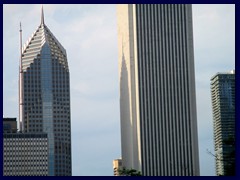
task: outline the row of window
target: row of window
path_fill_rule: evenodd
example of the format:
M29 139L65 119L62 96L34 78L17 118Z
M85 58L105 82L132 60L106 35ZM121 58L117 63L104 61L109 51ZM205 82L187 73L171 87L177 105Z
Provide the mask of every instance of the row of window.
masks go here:
M32 146L28 145L27 146L26 144L24 149L24 144L21 144L21 146L16 147L15 144L12 143L8 145L4 145L4 153L7 154L12 155L10 154L14 155L16 153L12 153L13 151L17 151L18 154L37 154L35 155L43 153L48 150L47 147L43 147L47 145L46 144L41 146L39 145L32 144ZM8 152L9 149L12 152Z
M34 114L36 115L32 115L29 113L25 115L25 118L30 118L30 121L34 121L32 122L39 120L40 119L41 122L42 120L40 118L42 118L42 115L38 115ZM60 115L61 113L60 112L56 112L56 114L60 114L58 115L53 115L53 118L56 119L57 118L59 120L64 120L65 122L66 119L70 119L70 117L66 115ZM62 113L63 114L67 113L68 115L68 112L64 112L66 113ZM43 113L41 112L39 111L39 113ZM70 123L69 121L68 123Z
M12 167L10 165L10 168L4 168L4 175L9 172L9 175L21 175L34 174L36 173L40 175L43 173L47 173L48 168L46 167L39 167L39 169L27 167L24 168L24 172L20 167L16 166ZM30 172L27 172L28 171Z
M29 102L30 103L25 103L25 111L28 111L25 113L27 116L27 113L32 113L30 114L34 113L35 116L35 113L42 113L42 104L39 103L38 105L38 103L36 104ZM69 112L69 110L65 108L68 107L69 107L70 103L61 103L61 106L54 106L53 109L54 109L53 113L59 113L61 114Z
M43 147L43 145L47 145L47 141L39 141L37 140L33 142L20 141L12 140L8 141L4 139L4 146L7 145L9 145L14 144L14 148L15 147L21 148L21 145L27 145L29 147L39 147L37 146ZM19 146L19 147L17 146L18 144Z
M2 175L7 176L39 176L37 175L42 176L48 176L48 173L46 169L45 171L43 170L41 171L40 169L39 172L11 172L14 170L12 169L8 170L4 170L4 174Z
M7 141L5 142L11 141L9 142L14 141L16 141L20 143L23 142L27 143L34 142L46 142L47 140L47 134L44 133L44 135L43 133L41 137L41 134L20 134L19 132L19 135L14 134L8 135L6 135L7 137L4 136L4 142ZM37 136L39 137L34 137L34 135ZM32 135L33 137L30 136ZM24 138L27 137L26 139Z
M29 79L36 80L34 81L42 79L40 78L45 76L44 75L43 73L41 74L42 70L44 72L45 71L49 72L49 71L49 69L42 69L41 71L40 67L36 67L38 66L34 67L34 68L32 67L28 68L28 71L24 73L24 79L28 80ZM67 81L67 82L69 81L69 77L67 73L62 70L58 69L53 69L51 70L50 71L52 72L53 80L55 79L59 79L64 82L63 80Z
M42 100L40 94L27 94L25 92L25 96L27 95L28 97L29 98L24 98L24 102L25 101L29 103L34 102L39 102L39 104ZM55 101L54 99L55 103L54 101L55 105L58 101L64 101L69 102L69 94L64 94L60 93L62 94L58 93L60 94L56 93L58 94L54 94L54 97ZM36 98L33 98L37 96L40 96ZM67 89L66 91L68 91ZM65 103L64 105L66 105ZM69 106L69 103L68 104Z
M48 60L52 60L51 66L52 64L52 70L54 70L58 72L64 72L65 70L63 65L61 64L65 63L64 64L68 62L64 59L61 59L61 61L53 59L55 58L53 54L53 58ZM28 58L24 58L23 61L23 63L33 63L30 66L29 70L27 72L34 70L39 70L40 73L41 68L40 70L41 64L41 59L37 59L31 60L31 59L27 57Z
M10 160L4 160L4 166L9 167L9 166L11 167L12 165L16 166L20 165L24 165L29 164L34 166L38 165L39 166L46 166L48 164L48 160L47 159L45 160L41 160L35 159L31 161L32 160L26 160L24 159L20 160L22 159L16 160L17 159L12 159Z
M40 161L38 162L47 161L48 159L48 151L44 150L45 151L40 151L37 153L29 153L29 152L24 154L20 153L10 154L4 154L4 161L6 162L10 162L14 161L19 162L31 162ZM31 151L33 151L32 149Z
M64 89L57 88L59 89L53 89L55 88L51 89L51 92L55 93L56 91L56 93L60 92L59 94L55 94L56 96L60 97L64 96L63 97L68 95L69 91L70 93L69 89L63 88ZM30 91L31 93L35 92L34 96L36 96L36 92L37 94L38 92L37 96L38 95L41 93L42 89L36 88L26 89L25 87L24 94L25 96L30 95ZM31 100L29 97L29 101Z

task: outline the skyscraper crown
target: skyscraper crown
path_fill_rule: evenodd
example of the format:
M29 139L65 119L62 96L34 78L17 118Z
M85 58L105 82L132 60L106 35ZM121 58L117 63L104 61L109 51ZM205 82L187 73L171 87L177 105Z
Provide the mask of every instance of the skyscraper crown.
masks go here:
M46 45L50 47L51 55L55 58L53 59L58 59L60 63L64 66L64 68L68 69L67 56L66 51L64 48L50 30L46 25L44 21L44 15L43 8L42 6L41 18L41 22L37 29L28 40L25 44L22 50L23 71L26 71L29 66L30 68L31 63L39 56L43 46Z

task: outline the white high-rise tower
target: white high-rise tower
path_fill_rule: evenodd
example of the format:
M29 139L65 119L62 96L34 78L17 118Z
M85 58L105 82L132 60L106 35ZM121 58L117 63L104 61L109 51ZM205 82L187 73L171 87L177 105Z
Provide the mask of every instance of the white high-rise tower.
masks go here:
M192 10L191 5L179 4L132 4L127 5L118 5L117 9L118 17L119 66L120 84L121 142L122 140L122 157L123 165L127 168L133 168L141 171L143 175L182 176L186 176L199 175L199 163L196 110L195 83L193 43Z

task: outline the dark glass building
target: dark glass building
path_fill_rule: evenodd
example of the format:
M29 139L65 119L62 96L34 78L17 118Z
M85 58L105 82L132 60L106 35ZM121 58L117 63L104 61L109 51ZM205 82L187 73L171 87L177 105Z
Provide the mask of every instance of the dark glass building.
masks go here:
M70 93L69 70L66 51L47 26L44 21L43 11L42 10L41 22L37 29L29 39L23 48L21 61L22 65L22 85L20 89L23 99L20 103L20 112L22 106L23 116L20 120L21 130L26 133L38 133L42 132L47 133L48 139L48 172L50 176L70 176L72 172L71 171L71 134L70 101Z
M228 73L218 73L211 78L211 88L212 106L213 112L214 134L215 149L216 161L216 173L219 177L219 175L235 175L235 72L234 70Z
M122 157L123 167L135 169L141 171L144 176L190 176L199 175L199 163L196 110L195 83L193 42L192 7L190 4L129 4L127 5L118 5L118 28L120 87L121 138L122 144Z
M16 118L3 118L3 133L16 133L17 131L17 122Z

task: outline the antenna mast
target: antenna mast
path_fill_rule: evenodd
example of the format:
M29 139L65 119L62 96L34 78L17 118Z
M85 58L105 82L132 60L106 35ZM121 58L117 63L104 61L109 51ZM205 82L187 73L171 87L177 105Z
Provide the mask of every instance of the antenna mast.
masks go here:
M43 6L42 4L41 15L41 24L45 25L44 24L44 15Z
M19 29L20 35L20 55L19 72L19 123L20 131L23 132L24 132L24 90L23 77L22 60L22 32L21 21L20 24L20 31Z

